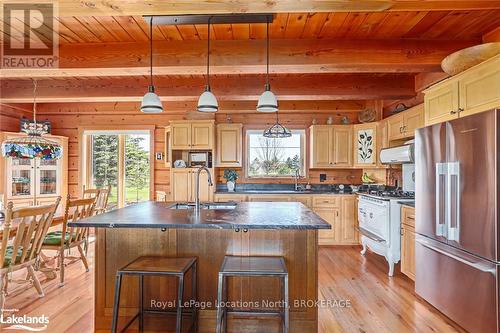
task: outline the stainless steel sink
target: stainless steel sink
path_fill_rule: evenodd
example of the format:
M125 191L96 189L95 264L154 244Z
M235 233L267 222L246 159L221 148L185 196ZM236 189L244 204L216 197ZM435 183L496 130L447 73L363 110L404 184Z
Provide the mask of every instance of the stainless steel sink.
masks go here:
M235 209L238 203L234 202L210 202L208 203L203 203L200 205L201 209L208 210L228 210ZM180 210L185 210L194 209L195 207L195 203L178 203L172 205L168 207L169 209Z

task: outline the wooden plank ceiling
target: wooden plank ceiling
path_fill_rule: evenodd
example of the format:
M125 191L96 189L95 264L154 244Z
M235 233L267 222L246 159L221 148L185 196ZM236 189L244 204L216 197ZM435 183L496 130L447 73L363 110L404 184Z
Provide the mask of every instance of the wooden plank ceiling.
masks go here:
M334 12L325 11L324 3L337 6L340 1L310 1L321 8L313 13L299 12L300 3L287 13L276 10L275 21L270 25L272 86L280 100L289 102L289 110L306 102L316 103L310 109L336 108L334 101L357 101L352 104L361 109L367 100L392 100L415 97L415 74L439 72L441 59L457 50L480 43L485 35L493 36L500 23L500 1L362 1L357 4L369 6L355 11L346 11L352 3ZM32 100L30 78L39 79L38 100L43 103L94 102L138 102L148 85L149 61L148 24L129 8L118 12L101 8L103 3L94 3L96 11L81 9L87 16L59 16L60 61L58 69L3 69L0 74L2 79L0 92L3 103L28 103ZM212 26L212 87L218 98L235 111L245 107L261 93L265 79L262 75L265 71L265 24L223 24ZM154 68L157 91L165 101L193 104L203 87L205 69L207 29L205 25L154 26L155 53ZM62 0L60 4L60 14L72 13L73 2ZM158 1L149 1L155 6L164 6ZM381 7L369 10L370 5ZM92 1L86 1L86 5L91 7Z
M335 39L339 38L358 39L395 39L404 38L462 40L478 39L497 26L500 19L500 10L477 11L429 11L407 12L377 12L373 13L353 12L321 13L277 13L274 22L270 24L270 38L275 39ZM62 44L89 43L139 42L149 40L149 27L141 16L128 16L92 17L63 17L58 19L60 40ZM218 24L212 26L211 39L222 40L235 40L264 39L266 35L265 24ZM207 25L166 25L154 27L154 40L207 40Z

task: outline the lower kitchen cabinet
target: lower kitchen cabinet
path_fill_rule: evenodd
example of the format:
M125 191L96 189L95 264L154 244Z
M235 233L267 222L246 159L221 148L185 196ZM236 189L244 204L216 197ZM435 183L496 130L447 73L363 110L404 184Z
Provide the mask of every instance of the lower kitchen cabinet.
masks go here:
M401 272L409 277L410 279L415 280L415 209L404 205L402 208L401 221Z
M172 200L178 202L189 202L195 201L196 195L196 171L188 168L173 169L171 174ZM212 201L213 195L213 188L208 185L208 177L207 173L203 171L200 175L200 201Z
M249 194L247 195L239 193L217 193L215 196L215 201L220 202L230 201L241 202L247 201L254 202L261 202L265 201L270 202L300 202L312 210L331 225L332 229L318 231L319 245L355 245L359 244L359 236L357 228L357 201L355 195L327 195L305 194L288 195L270 194Z
M352 195L345 195L337 197L313 197L313 211L323 218L325 220L332 225L332 230L319 230L319 245L355 245L359 243L359 236L357 228L357 217L356 196Z

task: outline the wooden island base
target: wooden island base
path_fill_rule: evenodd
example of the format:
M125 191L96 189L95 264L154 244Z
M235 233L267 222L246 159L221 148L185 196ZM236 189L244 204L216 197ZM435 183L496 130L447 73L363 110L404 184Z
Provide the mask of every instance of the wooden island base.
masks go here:
M204 302L205 308L199 309L198 332L215 332L215 325L218 271L225 255L267 255L284 256L289 273L290 315L290 332L318 332L318 312L314 302L318 297L318 261L317 230L248 230L247 232L228 229L169 229L162 231L157 228L98 228L96 245L95 314L95 332L109 332L111 325L115 276L116 270L142 255L177 256L196 256L198 260L198 302ZM246 306L252 306L280 300L279 279L267 277L235 278L229 280L228 299L233 302L240 301ZM168 301L174 301L176 294L176 280L172 278L161 278L151 277L145 279L144 303L146 307ZM126 277L123 281L120 306L120 324L121 328L137 311L139 294L137 277ZM277 318L260 319L249 317L230 317L228 324L229 330L235 332L278 332L279 322ZM174 321L159 315L148 315L146 319L146 330L160 332L173 331L176 324L165 327ZM185 302L190 299L190 275L188 274L186 283Z

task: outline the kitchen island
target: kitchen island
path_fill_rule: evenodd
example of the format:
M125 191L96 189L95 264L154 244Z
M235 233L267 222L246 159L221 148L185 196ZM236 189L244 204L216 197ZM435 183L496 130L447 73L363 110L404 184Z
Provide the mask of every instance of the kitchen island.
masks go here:
M199 332L215 332L217 283L218 271L225 255L265 255L284 256L289 273L290 315L290 332L318 332L318 314L315 302L318 297L318 240L317 229L330 229L329 224L302 204L294 202L247 202L224 206L220 209L201 209L197 215L190 207L177 206L172 203L145 202L73 223L69 226L96 227L95 272L95 331L109 331L111 326L115 274L118 269L140 256L147 255L156 255L176 257L194 256L198 258L198 300L201 305L198 322ZM280 300L279 285L277 279L265 277L252 278L234 278L229 286L229 300L237 302L243 307ZM145 305L174 300L176 291L175 281L151 277L145 280ZM229 330L235 332L278 331L279 320L271 318L236 318L229 320ZM138 285L136 280L126 278L123 285L120 308L121 321L126 323L126 317L135 315L138 305ZM159 316L148 316L146 330L165 331L166 320ZM191 295L188 289L185 295Z

